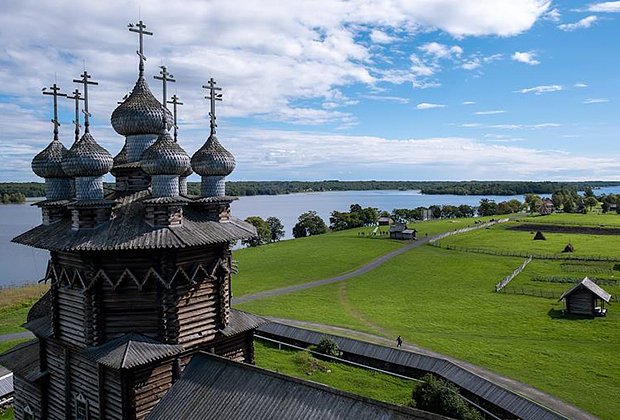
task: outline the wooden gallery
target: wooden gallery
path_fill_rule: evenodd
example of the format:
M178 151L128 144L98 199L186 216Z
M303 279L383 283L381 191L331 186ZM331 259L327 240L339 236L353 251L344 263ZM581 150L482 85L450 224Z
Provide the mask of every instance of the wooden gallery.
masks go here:
M114 159L95 139L89 128L89 90L97 84L86 71L75 81L81 88L68 98L75 101L75 140L68 151L59 140L57 102L64 95L56 84L44 94L52 95L54 107L54 137L50 144L32 160L32 170L46 181L46 199L36 204L42 210L42 224L14 238L13 242L51 251L46 276L50 289L31 309L25 325L37 338L0 355L0 363L14 372L15 419L109 419L178 418L180 408L188 412L181 418L291 418L287 413L296 412L295 418L342 418L347 413L357 413L362 418L439 418L424 412L375 402L252 367L254 329L266 321L253 315L231 309L231 243L256 235L254 227L231 216L230 205L234 198L225 195L225 177L235 169L235 157L219 143L216 134L215 102L221 99L220 89L211 78L206 86L210 101L210 136L191 159L179 143L176 120L178 100L175 94L168 102L165 83L175 81L164 66L157 79L163 82L162 103L151 93L145 77L145 59L142 49L146 26L141 21L128 29L140 36L138 79L133 89L111 114L112 127L126 142ZM193 171L201 176L201 195L187 195L186 179ZM104 192L102 177L110 171L116 180L115 189ZM185 407L187 392L200 396L201 406ZM84 113L84 133L80 134L80 104ZM174 104L172 113L165 105Z

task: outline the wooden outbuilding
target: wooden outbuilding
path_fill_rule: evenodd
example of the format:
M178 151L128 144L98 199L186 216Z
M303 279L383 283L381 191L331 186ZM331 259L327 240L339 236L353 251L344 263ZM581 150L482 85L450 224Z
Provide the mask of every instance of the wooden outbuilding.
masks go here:
M415 240L417 232L415 229L408 229L406 223L396 223L390 227L389 233L391 239L408 240Z
M563 293L559 300L565 300L565 312L569 314L596 316L605 316L607 311L604 305L610 302L611 295L587 277L570 289Z
M388 226L392 224L393 223L393 219L391 217L387 216L383 216L378 218L378 225L381 226Z

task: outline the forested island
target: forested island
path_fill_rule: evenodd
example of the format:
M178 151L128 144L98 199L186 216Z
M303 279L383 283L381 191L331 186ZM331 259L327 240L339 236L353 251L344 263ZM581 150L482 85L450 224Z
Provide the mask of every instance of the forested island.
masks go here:
M587 187L595 189L603 187L620 185L620 181L549 182L514 181L351 181L326 180L322 181L229 181L226 185L226 194L233 196L274 195L309 192L342 191L385 190L419 190L424 194L438 195L442 194L463 195L501 195L550 194L562 190L582 191ZM45 184L41 182L29 182L27 183L0 183L0 195L21 193L26 197L41 197L45 195ZM189 194L198 194L200 184L196 182L189 182L188 187ZM114 183L105 183L104 188L109 189L114 189Z

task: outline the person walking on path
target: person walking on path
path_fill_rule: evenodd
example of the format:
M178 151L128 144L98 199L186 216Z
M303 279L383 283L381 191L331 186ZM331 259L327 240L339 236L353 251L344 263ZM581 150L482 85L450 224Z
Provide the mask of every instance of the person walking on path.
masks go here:
M402 345L403 340L402 339L400 335L399 335L396 340L397 344L397 347L401 347Z

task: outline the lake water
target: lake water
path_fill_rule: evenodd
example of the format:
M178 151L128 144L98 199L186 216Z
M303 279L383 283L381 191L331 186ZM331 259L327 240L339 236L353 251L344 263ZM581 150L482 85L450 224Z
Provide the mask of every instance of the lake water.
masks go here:
M292 228L300 214L313 209L329 224L329 215L333 210L348 211L350 205L356 203L364 207L374 207L389 211L395 208L407 208L412 209L420 206L441 205L447 204L454 205L477 205L482 198L488 198L497 202L515 198L522 201L524 196L468 196L446 195L424 195L416 191L351 191L306 193L283 195L241 197L232 204L233 216L243 219L249 216L258 216L265 218L272 216L279 218L285 227L286 238L292 238ZM41 223L40 209L27 203L19 205L0 205L0 286L37 281L43 277L49 255L46 251L11 243L11 239L21 233ZM598 194L620 193L620 186L603 188L595 192Z

